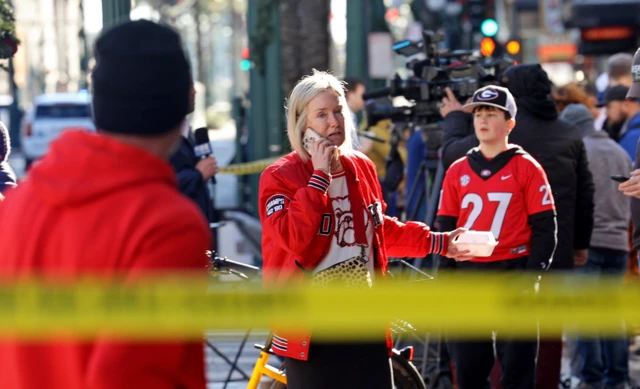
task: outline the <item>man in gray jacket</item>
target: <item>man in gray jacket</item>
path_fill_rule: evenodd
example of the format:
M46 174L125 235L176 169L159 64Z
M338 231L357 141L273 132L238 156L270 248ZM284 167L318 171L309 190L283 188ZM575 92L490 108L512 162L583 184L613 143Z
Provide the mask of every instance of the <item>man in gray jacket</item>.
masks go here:
M587 261L580 271L594 275L618 276L621 282L627 268L628 256L628 229L630 221L629 209L630 205L629 198L617 190L617 183L609 177L615 174L624 174L631 169L632 164L627 152L604 132L595 130L593 117L587 107L581 104L571 104L564 109L560 118L576 126L581 130L595 189L594 198L595 205L594 214L594 223ZM596 338L579 338L578 343L578 351L582 361L580 369L581 383L579 389L614 388L625 388L628 380L628 350L626 337L602 339Z

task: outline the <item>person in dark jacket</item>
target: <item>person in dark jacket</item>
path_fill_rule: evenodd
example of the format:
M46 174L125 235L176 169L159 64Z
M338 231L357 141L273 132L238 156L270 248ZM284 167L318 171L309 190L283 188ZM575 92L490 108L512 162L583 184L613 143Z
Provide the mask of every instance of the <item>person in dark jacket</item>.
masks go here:
M5 190L16 186L17 181L15 173L7 161L10 153L10 139L8 131L5 125L0 121L0 193L4 192Z
M628 196L632 196L631 203L631 216L634 228L633 233L633 250L640 250L640 146L640 139L635 152L635 162L629 180L619 185L619 190ZM640 100L640 71L637 70L640 68L640 49L638 49L634 55L632 67L633 81L626 97L628 99ZM624 175L624 173L613 173L620 174Z
M210 223L214 221L214 210L210 192L207 186L207 182L217 173L218 169L216 158L212 156L203 159L197 158L194 150L195 140L193 132L186 120L182 132L182 139L179 148L171 158L170 162L177 174L180 191L196 203L202 211L205 217ZM195 107L195 89L192 85L190 96L189 114L193 112Z
M609 178L612 172L627 172L631 170L632 164L627 152L604 131L596 131L592 114L587 107L581 104L569 104L561 114L561 119L574 124L582 131L595 187L595 223L589 250L588 261L579 271L589 274L606 276L610 279L616 278L622 281L627 268L629 253L628 230L630 219L629 209L630 205L629 199L617 190L617 184ZM581 383L578 389L590 389L601 388L606 384L607 388L626 388L628 377L628 342L623 329L620 337L579 337L577 347L581 357L580 370Z
M515 98L518 109L515 128L510 135L510 142L519 145L539 162L547 174L556 204L558 227L558 244L549 270L568 270L586 263L594 220L594 186L581 133L577 127L559 119L555 105L550 96L552 84L545 72L539 64L514 66L506 70L501 77L501 84L509 89ZM451 94L450 98L443 101L442 113L444 117L444 140L442 161L446 169L479 143L474 134L471 116L458 109L459 104ZM560 368L562 345L560 339L541 341L538 362L537 389L557 389L560 377Z

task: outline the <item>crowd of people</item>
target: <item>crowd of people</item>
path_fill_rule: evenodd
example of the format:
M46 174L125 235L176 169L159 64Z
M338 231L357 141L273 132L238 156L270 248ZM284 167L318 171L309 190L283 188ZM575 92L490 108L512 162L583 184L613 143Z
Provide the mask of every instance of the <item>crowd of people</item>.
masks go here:
M263 229L264 286L306 283L322 288L337 284L372 289L387 276L389 257L443 256L439 264L441 272L489 271L508 277L523 277L533 286L547 272L579 272L622 277L628 266L630 252L640 246L640 202L640 72L631 69L640 66L640 49L635 56L620 54L610 57L605 87L572 85L556 88L538 63L512 66L499 77L499 85L478 89L470 100L461 103L451 93L439 104L445 135L441 158L446 170L435 224L431 227L420 221L400 221L387 203L395 200L384 176L389 160L375 162L366 155L376 152L375 144L357 136L358 114L363 108L364 83L357 79L341 81L328 72L315 71L298 82L287 99L286 128L292 151L268 167L260 177L258 208ZM199 270L207 263L206 251L212 244L213 206L207 184L218 170L215 158L197 156L194 135L185 118L193 109L195 92L190 67L178 33L167 27L141 19L106 29L96 42L96 65L92 75L92 103L97 132L68 131L54 142L48 155L33 165L26 180L18 183L6 161L10 150L7 130L0 125L0 221L9 226L0 237L0 279L35 276L50 280L98 275L108 280L132 281L142 274ZM206 388L202 343L184 341L148 342L119 340L102 335L91 341L67 339L28 342L4 338L0 340L0 387L32 389L43 387L80 389L119 388ZM345 388L390 389L393 384L389 355L392 344L389 329L381 327L378 339L368 342L328 342L314 339L311 330L273 329L273 352L285 358L288 389ZM458 389L489 388L491 371L499 371L500 380L492 383L493 388L556 389L559 383L563 342L561 338L517 339L507 332L477 340L446 339ZM629 388L629 347L623 326L618 337L573 337L566 342L581 389ZM456 247L452 240L469 229L490 231L499 242L490 257L474 257ZM626 176L621 184L610 179L612 175Z
M629 128L637 111L637 96L628 89L635 81L631 75L633 57L628 54L619 54L611 57L608 66L609 85L599 96L590 88L573 84L555 89L540 65L519 65L506 70L499 81L514 95L518 108L515 127L508 140L522 147L543 167L548 177L556 207L558 226L556 248L549 271L577 271L618 276L621 280L627 268L630 248L628 237L631 212L628 195L633 194L628 187L636 187L633 181L619 185L609 177L617 174L629 177L639 138ZM573 374L581 380L580 388L625 388L628 383L628 347L626 338L622 335L620 339L578 339L577 348L572 346L574 361ZM447 99L443 104L445 143L443 150L443 162L447 167L479 143L473 132L472 116L462 111L458 102ZM541 339L538 352L536 388L556 388L560 377L562 344L561 339ZM615 142L626 136L627 142Z

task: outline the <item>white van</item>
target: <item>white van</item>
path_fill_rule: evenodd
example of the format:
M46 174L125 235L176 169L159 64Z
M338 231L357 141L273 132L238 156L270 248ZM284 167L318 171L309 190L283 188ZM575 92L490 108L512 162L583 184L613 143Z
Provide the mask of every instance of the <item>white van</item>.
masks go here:
M66 129L84 129L90 131L96 131L92 116L91 107L91 96L85 92L77 93L58 93L41 95L36 97L32 109L24 115L21 131L21 146L27 165L46 154L52 141L58 137Z

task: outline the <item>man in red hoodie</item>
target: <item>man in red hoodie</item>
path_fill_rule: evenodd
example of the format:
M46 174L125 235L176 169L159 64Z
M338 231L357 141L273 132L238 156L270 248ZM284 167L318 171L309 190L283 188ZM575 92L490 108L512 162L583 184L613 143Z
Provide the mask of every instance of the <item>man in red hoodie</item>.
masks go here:
M96 43L97 64L93 73L93 107L97 133L69 131L54 142L48 155L34 165L24 184L11 191L0 206L0 219L5 227L0 235L0 279L38 275L49 279L99 275L108 280L123 275L130 279L153 272L164 271L171 273L205 268L210 240L206 223L198 208L178 191L176 178L168 159L180 141L182 125L188 110L190 88L189 67L178 34L170 29L148 21L134 21L119 25L103 33ZM118 341L101 338L86 342L64 339L38 342L0 339L0 388L15 389L126 389L130 388L185 389L205 389L203 343L172 340L164 342Z

